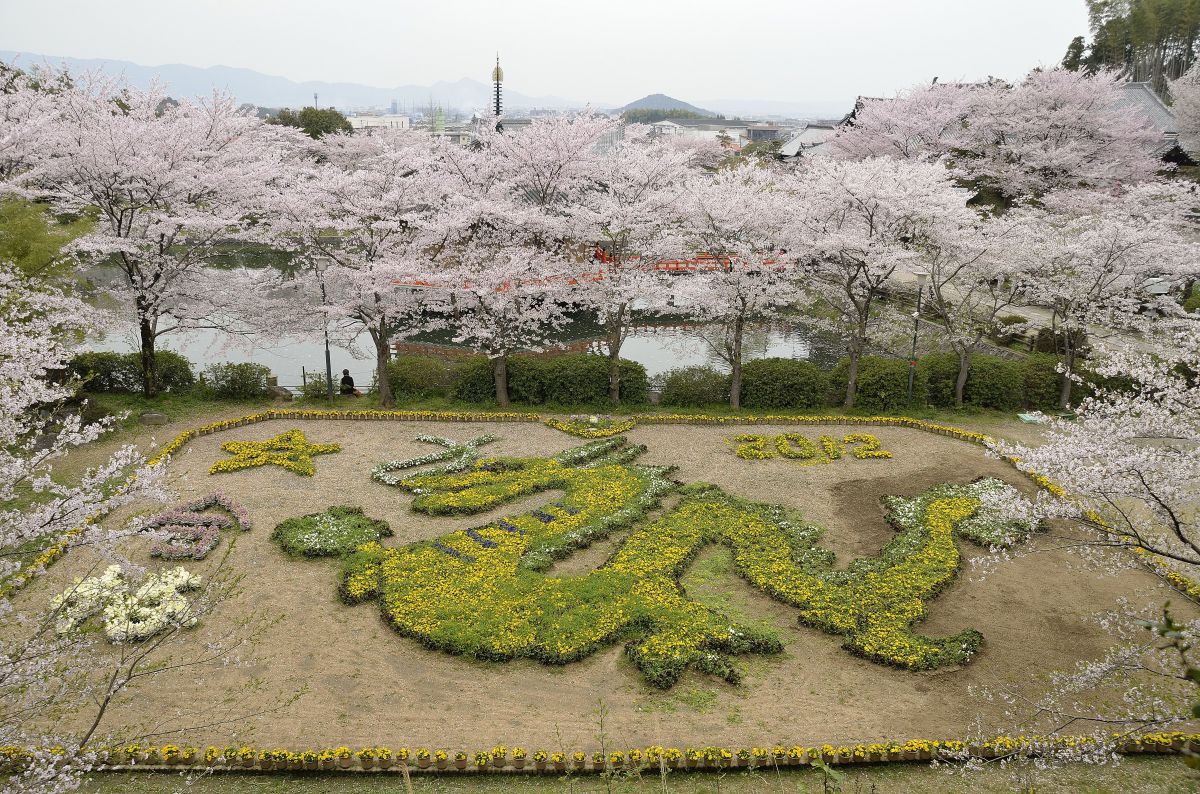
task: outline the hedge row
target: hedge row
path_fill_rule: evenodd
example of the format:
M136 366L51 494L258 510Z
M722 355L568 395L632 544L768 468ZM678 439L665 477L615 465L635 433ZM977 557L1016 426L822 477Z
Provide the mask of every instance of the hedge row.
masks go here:
M754 360L743 367L741 406L752 409L805 409L842 404L848 380L848 360L844 359L828 372L807 361L777 358ZM1057 405L1059 389L1058 357L1036 352L1019 361L984 355L973 356L964 392L965 404L1008 411L1025 406L1050 407ZM859 361L856 406L871 411L892 412L908 407L909 366L907 360L868 356ZM710 367L687 367L669 371L658 378L662 406L699 407L728 403L730 387L730 375ZM920 359L913 378L913 402L919 405L952 406L959 362L954 354L932 354Z
M513 401L534 405L551 404L572 405L605 403L608 398L608 361L606 357L588 354L568 354L551 357L512 356L507 361L507 374L510 397ZM474 403L491 403L495 397L493 361L477 356L450 365L437 358L417 356L401 356L389 362L388 379L397 398L424 398L442 396ZM633 404L645 403L648 398L648 384L645 368L638 363L622 359L620 363L620 401Z
M271 374L269 367L251 363L222 363L210 365L199 379L193 371L191 362L183 356L172 351L160 350L155 353L157 368L158 390L166 392L181 392L194 388L198 383L215 396L227 398L250 398L266 395L268 388L268 380ZM140 353L85 352L76 355L67 366L68 372L82 382L85 392L141 393L143 376Z

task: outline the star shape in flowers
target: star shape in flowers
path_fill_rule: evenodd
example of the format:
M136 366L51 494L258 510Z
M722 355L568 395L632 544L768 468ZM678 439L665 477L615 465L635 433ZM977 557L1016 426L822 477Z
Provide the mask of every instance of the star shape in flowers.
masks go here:
M217 461L210 469L210 474L235 471L267 465L277 465L301 475L312 476L315 471L312 456L340 452L341 446L335 443L323 444L309 443L301 429L292 429L265 441L232 441L221 444L221 450L233 454L232 458Z

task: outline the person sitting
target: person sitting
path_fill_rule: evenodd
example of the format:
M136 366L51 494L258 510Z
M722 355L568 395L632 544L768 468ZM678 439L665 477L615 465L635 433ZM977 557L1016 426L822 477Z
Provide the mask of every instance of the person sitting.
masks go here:
M359 397L361 394L355 387L354 380L350 375L348 369L344 369L342 377L340 381L340 395Z

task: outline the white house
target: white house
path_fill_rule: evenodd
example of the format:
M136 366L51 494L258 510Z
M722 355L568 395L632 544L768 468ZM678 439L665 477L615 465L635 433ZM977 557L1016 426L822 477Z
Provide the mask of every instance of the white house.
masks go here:
M375 128L408 129L410 125L410 120L408 116L393 114L372 115L368 114L356 114L348 117L348 121L353 129Z

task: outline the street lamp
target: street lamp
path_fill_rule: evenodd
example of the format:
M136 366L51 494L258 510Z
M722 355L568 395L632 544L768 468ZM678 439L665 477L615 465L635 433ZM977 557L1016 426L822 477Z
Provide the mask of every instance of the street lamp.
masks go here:
M328 316L322 310L327 386L327 398L331 403L333 400L333 386L331 362L328 329ZM316 271L318 275L322 299L322 308L326 307L327 301L324 273L328 266L328 260L321 259L316 262Z
M920 315L925 284L929 274L924 271L915 271L918 289L916 308L912 316L914 321L911 353L909 363L907 395L910 405L913 397L915 370L917 362L917 349Z

